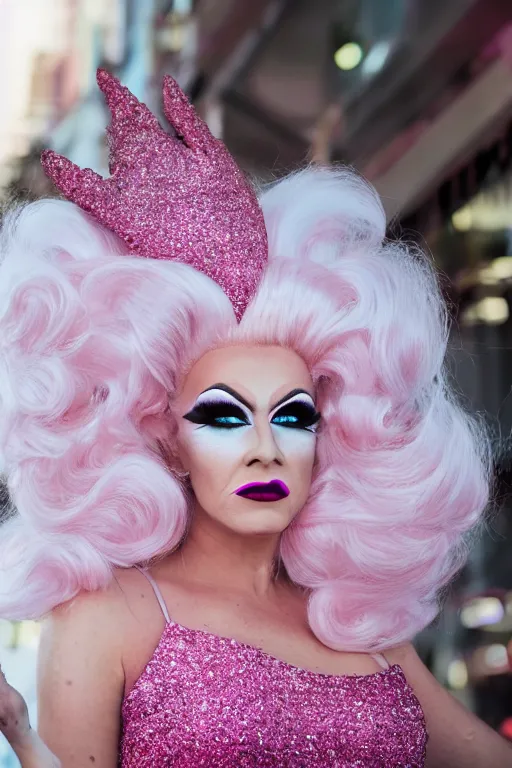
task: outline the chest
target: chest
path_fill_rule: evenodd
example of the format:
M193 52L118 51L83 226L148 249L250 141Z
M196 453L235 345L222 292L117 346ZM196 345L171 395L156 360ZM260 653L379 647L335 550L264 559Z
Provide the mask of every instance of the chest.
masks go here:
M308 623L306 598L292 596L274 606L260 605L213 594L195 593L188 590L183 594L176 590L169 601L170 614L174 621L183 626L222 637L232 638L239 642L259 649L267 654L297 667L328 675L364 675L379 671L382 667L368 654L336 651L326 646L315 637Z
M421 712L417 701L397 669L361 677L334 677L299 669L248 646L206 633L195 632L171 623L167 628L150 663L123 706L123 766L160 764L187 766L285 766L292 768L303 766L422 766L425 737ZM163 753L155 755L155 744ZM138 762L130 762L135 754Z

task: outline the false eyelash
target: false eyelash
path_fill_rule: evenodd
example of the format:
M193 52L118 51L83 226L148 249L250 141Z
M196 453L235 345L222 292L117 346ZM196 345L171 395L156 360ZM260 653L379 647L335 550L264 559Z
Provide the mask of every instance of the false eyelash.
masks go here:
M219 400L199 402L189 413L185 414L184 418L202 427L208 426L220 429L234 429L250 424L247 415L241 407L231 401ZM303 430L315 433L317 424L320 420L321 416L312 405L301 401L293 401L282 406L272 415L271 423L289 429ZM278 416L293 416L297 422L279 423L274 421ZM218 422L217 419L229 417L229 416L237 418L241 423Z
M246 424L248 423L247 414L238 406L230 401L216 401L204 401L195 406L190 412L184 415L184 418L194 423L201 425L210 425L222 428L232 428L237 425L228 426L214 423L216 417L229 415L235 416Z
M308 404L301 401L294 401L281 407L273 416L271 421L274 422L275 417L290 415L297 418L297 423L277 424L275 425L295 429L305 429L309 431L317 431L313 428L320 422L321 414Z

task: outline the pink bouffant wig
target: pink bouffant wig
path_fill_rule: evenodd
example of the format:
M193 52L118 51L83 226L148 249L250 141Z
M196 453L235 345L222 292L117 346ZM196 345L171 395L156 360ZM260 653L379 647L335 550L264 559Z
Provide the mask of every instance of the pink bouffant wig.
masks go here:
M130 567L175 549L186 534L188 495L169 467L175 431L171 407L188 367L210 348L233 343L277 344L293 349L307 362L316 385L323 420L318 439L316 470L308 503L282 537L281 558L292 580L310 590L309 619L313 631L328 647L361 651L384 649L410 639L437 615L439 590L465 562L468 534L477 527L488 499L489 449L483 430L453 401L443 369L448 333L445 309L432 268L423 255L384 241L385 216L373 188L347 170L308 169L271 186L260 196L269 238L269 263L257 293L238 325L230 302L214 282L187 265L128 256L121 242L69 202L43 200L6 215L1 236L0 301L0 460L13 503L12 513L0 528L0 616L35 619L83 590L97 590L109 584L114 567Z

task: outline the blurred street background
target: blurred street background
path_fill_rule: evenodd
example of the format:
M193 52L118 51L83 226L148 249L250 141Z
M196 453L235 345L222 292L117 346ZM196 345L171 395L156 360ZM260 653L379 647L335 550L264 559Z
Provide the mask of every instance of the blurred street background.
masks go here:
M465 572L449 592L441 618L415 641L421 656L440 681L469 708L512 740L512 674L507 671L507 651L512 631L512 0L0 0L0 201L56 194L39 167L40 150L48 145L80 165L107 175L104 131L109 118L94 78L99 65L115 72L133 92L159 114L161 77L170 72L194 101L215 134L223 139L245 170L266 181L308 162L348 162L368 177L382 194L392 233L429 248L442 271L445 290L455 316L449 357L455 383L464 402L487 419L494 439L496 457L495 510ZM35 716L35 664L38 624L0 622L0 660L9 680L24 693ZM0 767L18 765L0 740Z

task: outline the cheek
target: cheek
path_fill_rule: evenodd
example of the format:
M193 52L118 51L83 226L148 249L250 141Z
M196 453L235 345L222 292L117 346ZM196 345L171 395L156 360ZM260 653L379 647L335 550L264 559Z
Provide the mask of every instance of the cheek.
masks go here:
M318 437L313 433L303 431L283 430L278 431L284 433L275 438L279 443L279 447L285 459L292 483L292 501L294 508L292 513L297 514L307 501L310 492L313 468L316 454L316 442Z
M316 434L303 430L281 429L275 427L274 432L276 442L280 450L292 467L296 467L302 471L308 467L312 468L314 463L316 450Z
M192 428L183 430L181 442L185 454L188 471L195 475L199 472L208 475L219 476L219 474L225 475L231 471L235 465L239 464L242 457L247 449L247 430L243 429L231 430L219 430L208 428L196 429Z

